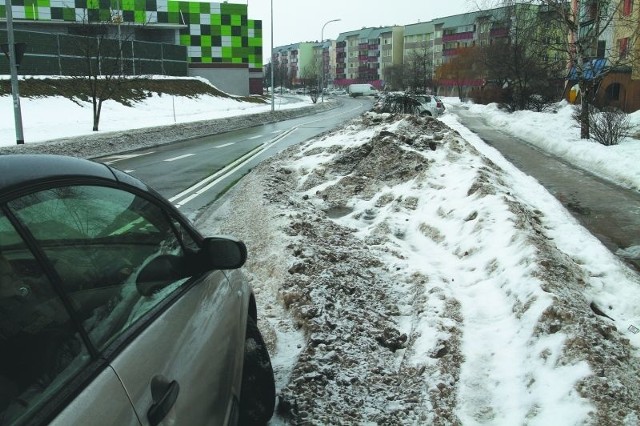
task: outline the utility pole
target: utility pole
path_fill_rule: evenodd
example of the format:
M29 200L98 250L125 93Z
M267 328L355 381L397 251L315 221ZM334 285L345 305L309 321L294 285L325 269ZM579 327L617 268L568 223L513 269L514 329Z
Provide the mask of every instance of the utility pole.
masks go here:
M271 69L271 112L274 113L274 95L275 97L274 88L274 56L273 33L273 0L271 0L271 26L270 30L271 34L271 47L270 51L271 59L270 57Z
M9 59L9 63L11 79L12 97L13 97L14 113L16 140L17 144L24 144L22 120L18 84L17 72L16 49L14 34L13 30L12 9L11 0L6 0L6 16L7 24L8 44L7 55Z
M324 39L323 41L324 33L324 29L326 25L332 22L336 22L342 20L338 18L339 19L333 19L328 21L322 26L321 33L321 38L320 40L322 48L321 49L321 63L320 84L321 98L321 102L324 102L324 75L325 71L324 50Z

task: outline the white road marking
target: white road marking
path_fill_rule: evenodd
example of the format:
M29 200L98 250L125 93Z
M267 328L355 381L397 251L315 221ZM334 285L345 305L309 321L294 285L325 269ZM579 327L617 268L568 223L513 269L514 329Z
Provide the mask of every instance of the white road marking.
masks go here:
M169 198L169 201L179 208L207 191L224 179L232 174L237 170L241 168L244 163L270 148L278 142L296 130L300 126L296 126L282 133L265 144L259 149L251 151L212 175L195 184L173 197Z
M195 155L196 154L187 154L167 159L163 160L165 162L170 162L185 158Z
M264 135L258 135L248 138L248 140L258 139L259 138L263 136Z
M216 148L220 148L227 147L227 146L234 145L234 143L228 143L214 147Z
M150 152L139 153L129 154L113 155L105 157L105 159L109 159L108 161L104 161L104 164L111 164L124 160L137 157L142 156L148 155L154 153L154 151L148 151Z

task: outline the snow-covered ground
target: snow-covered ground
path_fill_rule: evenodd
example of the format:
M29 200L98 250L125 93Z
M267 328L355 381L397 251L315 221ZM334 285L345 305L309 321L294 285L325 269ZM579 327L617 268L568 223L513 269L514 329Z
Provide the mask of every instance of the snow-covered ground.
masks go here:
M593 141L581 140L578 123L572 117L574 110L572 106L564 102L558 105L553 111L540 113L528 111L518 111L512 114L499 110L496 104L484 105L463 104L456 98L447 98L446 103L467 108L470 113L481 115L492 126L512 135L522 138L545 151L618 184L636 190L640 190L640 110L629 115L630 124L634 127L635 138L628 137L617 146L605 146Z
M134 107L128 107L111 100L104 102L101 114L99 133L104 133L168 125L266 112L271 110L271 104L240 102L232 98L224 98L207 95L197 97L161 96L155 95L141 102L136 103ZM25 98L20 101L25 143L37 143L54 139L96 134L92 130L92 103L82 101L74 101L61 97ZM0 116L5 117L0 123L0 146L16 145L13 102L11 96L0 96ZM312 105L310 97L291 95L286 98L277 97L273 107L278 111Z
M213 232L233 233L245 241L252 255L246 267L260 303L262 327L271 343L280 397L280 412L272 424L455 424L528 425L637 424L640 418L639 358L640 278L598 242L535 180L525 175L458 123L452 114L439 121L368 114L336 131L290 149L257 168L238 185L224 205L198 225ZM602 311L612 319L594 313Z
M255 169L237 185L221 207L201 217L198 226L206 233L232 233L246 241L251 255L245 269L256 290L261 326L271 347L280 397L279 412L272 424L345 424L638 425L640 421L640 278L575 221L559 202L533 179L526 176L460 124L454 114L447 113L437 120L367 114L335 131L289 149ZM612 148L580 140L568 106L562 104L556 113L503 113L492 106L456 105L486 117L492 123L598 174L640 189L639 141L631 138ZM23 103L23 114L39 116L39 126L25 126L25 140L59 138L79 129L78 114L90 135L90 111L61 98L41 109L42 99ZM103 112L104 131L157 125L158 110L165 111L164 124L174 118L167 99L153 97L137 110L113 104ZM184 120L204 118L188 112L193 107L210 119L235 112L228 104L217 113L212 99L179 100ZM13 126L5 119L0 144L12 144ZM0 97L0 112L11 118L11 100ZM631 117L640 126L638 112ZM452 107L457 99L444 99Z

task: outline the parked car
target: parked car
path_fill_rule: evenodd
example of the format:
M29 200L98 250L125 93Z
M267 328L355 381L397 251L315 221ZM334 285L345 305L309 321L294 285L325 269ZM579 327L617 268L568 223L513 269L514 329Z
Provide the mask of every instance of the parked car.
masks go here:
M0 157L0 371L0 424L107 425L159 424L202 425L264 424L271 418L275 400L274 377L267 349L257 326L255 295L239 269L248 256L244 243L231 237L203 237L177 209L144 183L116 169L86 160L54 155L4 155Z
M430 115L423 104L415 97L401 92L390 92L382 95L378 98L373 107L373 111L381 113L399 113L401 114Z
M422 111L419 113L422 115L426 115L436 117L444 112L444 104L434 96L431 95L415 94L411 95L414 99L418 100L423 107Z

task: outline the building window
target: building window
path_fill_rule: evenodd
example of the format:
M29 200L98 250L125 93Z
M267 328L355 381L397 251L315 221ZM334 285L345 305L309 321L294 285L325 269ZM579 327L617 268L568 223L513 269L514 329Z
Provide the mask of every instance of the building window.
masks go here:
M601 59L605 58L606 50L606 41L602 40L598 41L597 49L597 52L596 56Z
M629 38L618 39L619 47L619 58L622 59L626 59L628 54L628 50Z
M606 96L609 101L618 101L620 96L620 83L612 83L607 87L606 92Z

